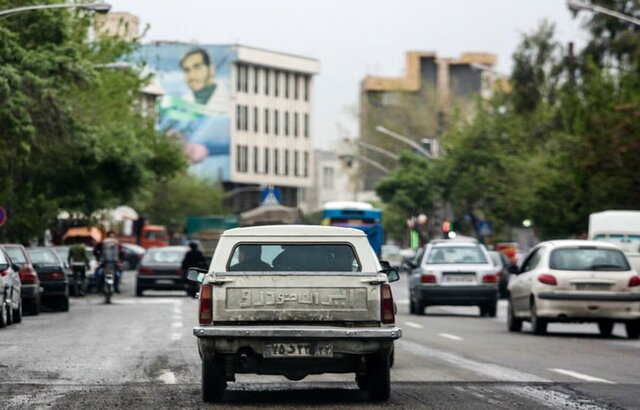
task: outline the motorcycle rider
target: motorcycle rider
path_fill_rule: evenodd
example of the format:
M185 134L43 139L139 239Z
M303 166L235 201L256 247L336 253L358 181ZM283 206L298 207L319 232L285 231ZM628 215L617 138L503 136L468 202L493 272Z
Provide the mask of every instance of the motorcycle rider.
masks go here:
M72 269L73 273L73 288L76 295L74 296L84 296L84 292L86 273L89 269L89 259L86 252L85 247L82 243L78 242L71 246L69 250L68 262Z
M119 285L122 274L121 265L120 261L123 259L123 249L114 232L113 231L109 231L106 238L94 247L94 254L99 262L100 264L96 272L96 282L98 289L102 289L102 284L104 279L103 275L105 266L108 263L115 263L116 267L114 282L114 289L115 293L120 293Z

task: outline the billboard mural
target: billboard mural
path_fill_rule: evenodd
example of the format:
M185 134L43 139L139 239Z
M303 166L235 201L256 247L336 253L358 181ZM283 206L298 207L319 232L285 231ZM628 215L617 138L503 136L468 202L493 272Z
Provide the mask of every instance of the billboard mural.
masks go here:
M144 60L154 76L154 82L161 87L164 93L158 104L158 128L170 137L180 141L190 162L190 172L195 175L216 180L230 180L231 99L231 67L236 58L234 46L206 46L172 43L152 43L143 46L137 59Z

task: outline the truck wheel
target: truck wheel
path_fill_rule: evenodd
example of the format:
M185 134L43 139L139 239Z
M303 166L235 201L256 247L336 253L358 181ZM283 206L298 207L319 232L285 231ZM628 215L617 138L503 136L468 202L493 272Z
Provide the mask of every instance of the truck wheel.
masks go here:
M218 358L213 359L204 359L202 363L202 397L204 402L218 402L222 400L224 392L227 386L225 374L225 367L223 359Z
M614 325L613 321L609 320L604 321L598 322L598 326L600 334L603 337L609 337L611 336Z
M625 324L627 337L630 339L636 339L640 338L640 320L636 320L634 321L630 321Z
M390 352L387 352L381 355L375 355L370 357L367 366L368 395L371 400L379 402L387 401L390 396Z

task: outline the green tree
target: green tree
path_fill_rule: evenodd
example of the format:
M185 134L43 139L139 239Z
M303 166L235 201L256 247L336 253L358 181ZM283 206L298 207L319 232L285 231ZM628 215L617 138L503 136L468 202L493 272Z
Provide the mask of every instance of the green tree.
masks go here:
M2 239L25 241L43 230L61 209L89 214L96 210L126 202L143 186L152 180L167 178L185 167L183 155L170 141L155 132L153 122L136 109L140 90L146 81L139 67L123 70L100 69L100 65L122 59L137 47L137 42L125 42L115 37L104 37L89 41L88 34L93 23L91 13L48 10L19 14L4 19L0 28L0 155L0 204L9 210L10 220L0 231ZM41 3L45 1L0 0L1 9Z

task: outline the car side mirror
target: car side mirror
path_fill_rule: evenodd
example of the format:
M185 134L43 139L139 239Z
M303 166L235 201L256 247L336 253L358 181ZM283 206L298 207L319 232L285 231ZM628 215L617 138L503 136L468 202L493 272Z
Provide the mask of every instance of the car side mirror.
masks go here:
M389 262L384 260L379 260L380 264L384 270L385 269L391 268L391 266Z
M517 266L515 265L511 265L510 267L509 265L508 272L511 274L516 274L516 276L519 272L519 270Z
M207 271L197 268L189 268L187 272L187 280L192 282L201 283L203 282L204 278L206 275Z
M399 274L397 269L392 267L388 267L381 270L380 272L386 274L390 283L394 282L399 280Z

